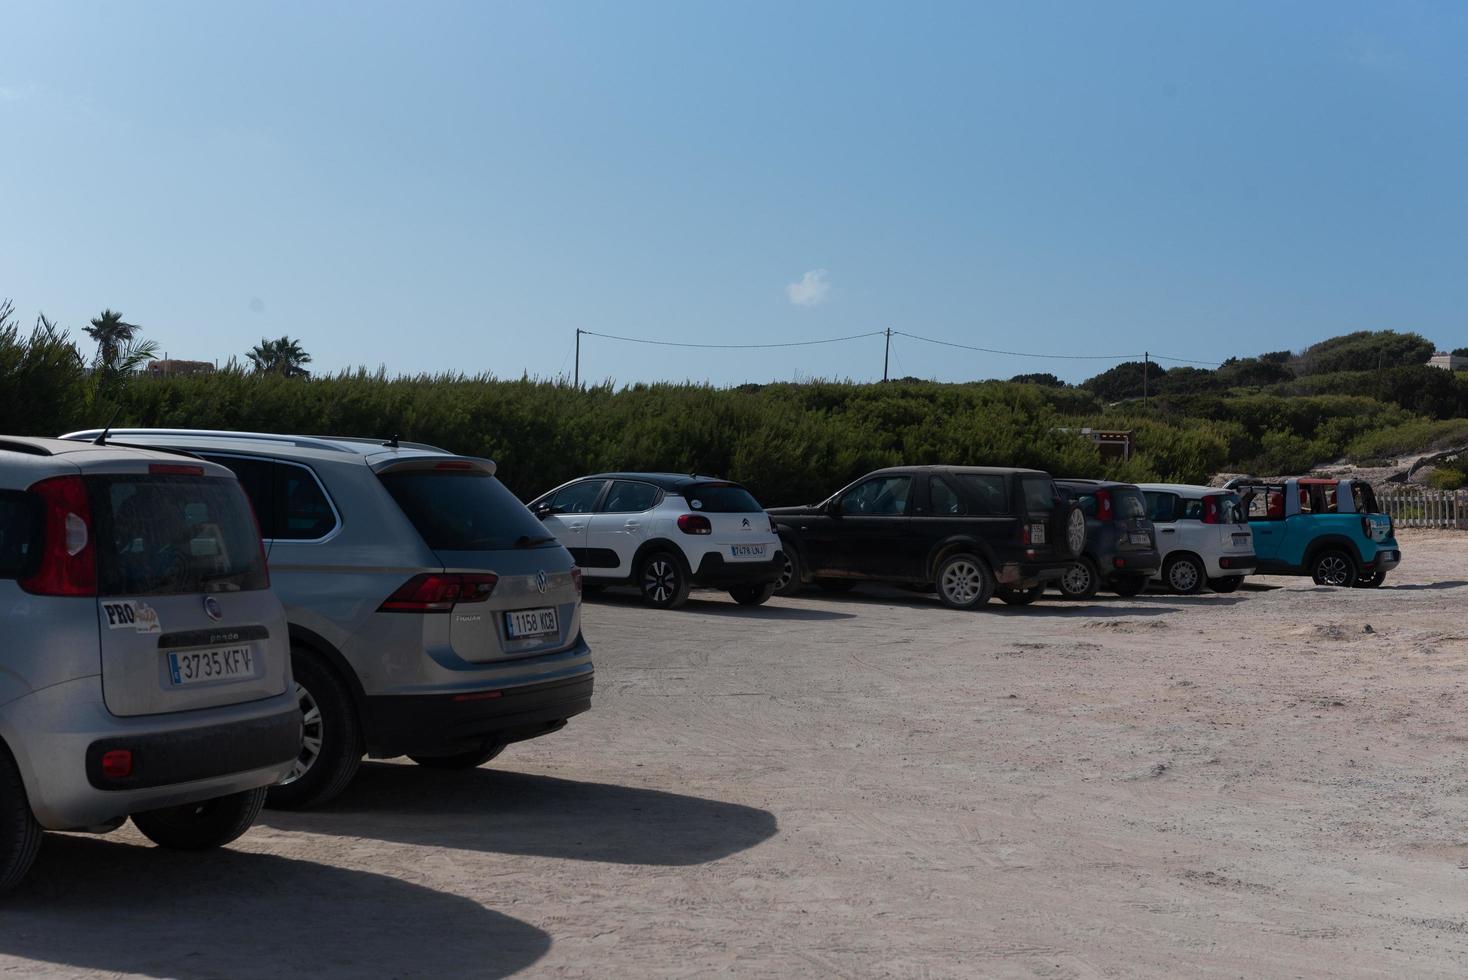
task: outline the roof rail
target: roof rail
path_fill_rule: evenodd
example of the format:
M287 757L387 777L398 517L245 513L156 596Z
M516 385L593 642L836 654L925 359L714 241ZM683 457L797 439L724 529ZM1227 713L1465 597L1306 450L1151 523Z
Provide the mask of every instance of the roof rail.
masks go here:
M49 449L40 445L14 440L0 440L0 451L8 451L40 456L51 456L55 454Z
M109 435L109 444L117 437L137 436L194 437L219 438L252 441L290 444L298 447L340 452L344 451L340 443L344 441L364 441L360 440L346 440L334 437L319 437L223 430L144 428L112 429ZM61 438L72 440L91 440L102 430L92 429L64 434ZM142 448L157 448L151 446Z

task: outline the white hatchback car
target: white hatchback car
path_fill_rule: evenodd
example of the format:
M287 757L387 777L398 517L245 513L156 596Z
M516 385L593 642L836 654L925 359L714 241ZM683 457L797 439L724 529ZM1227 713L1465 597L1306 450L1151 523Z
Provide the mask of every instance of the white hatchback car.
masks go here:
M1252 534L1240 498L1232 490L1180 484L1139 484L1147 501L1148 515L1155 526L1161 565L1153 580L1160 581L1174 592L1192 594L1201 591L1205 584L1216 592L1233 592L1257 565Z
M746 488L726 480L685 474L647 473L606 473L580 478L538 497L528 505L580 565L586 585L635 585L648 603L661 608L676 608L685 602L692 586L725 589L741 605L759 605L772 595L783 565L780 541L769 516Z

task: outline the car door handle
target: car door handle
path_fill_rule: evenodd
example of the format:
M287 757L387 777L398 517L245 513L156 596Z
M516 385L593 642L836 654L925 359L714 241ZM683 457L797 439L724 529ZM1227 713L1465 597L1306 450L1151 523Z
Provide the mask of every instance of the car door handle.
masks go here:
M584 529L586 525L582 524L573 524L569 525L569 531L579 531Z
M635 521L629 521L624 524L624 528L627 530L634 530L640 527L640 523Z
M1163 528L1160 533L1168 534L1172 534L1176 533L1176 529L1172 528Z

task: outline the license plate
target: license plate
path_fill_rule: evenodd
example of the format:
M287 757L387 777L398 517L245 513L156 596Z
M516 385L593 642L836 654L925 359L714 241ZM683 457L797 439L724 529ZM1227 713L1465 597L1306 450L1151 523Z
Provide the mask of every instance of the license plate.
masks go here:
M1132 544L1145 546L1151 544L1151 539L1149 535L1145 533L1132 533L1130 536L1130 541Z
M254 677L253 650L248 646L235 646L225 648L188 652L172 652L167 655L171 681L174 686L183 686L214 681Z
M761 558L765 557L766 551L766 545L762 544L757 545L737 544L731 546L731 556L734 558Z
M559 627L557 610L553 607L511 611L504 613L507 634L511 640L559 633Z
M1251 538L1251 534L1242 534L1236 533L1232 535L1233 543L1237 545L1250 543Z
M1030 544L1041 545L1046 544L1046 529L1044 524L1031 524Z

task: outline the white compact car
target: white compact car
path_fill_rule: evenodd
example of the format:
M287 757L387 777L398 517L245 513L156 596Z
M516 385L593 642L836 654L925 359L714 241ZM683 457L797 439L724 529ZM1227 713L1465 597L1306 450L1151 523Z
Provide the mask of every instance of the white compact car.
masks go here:
M1150 518L1155 526L1161 566L1153 578L1177 593L1192 594L1201 591L1205 584L1216 592L1233 592L1257 565L1252 534L1240 498L1232 490L1180 484L1139 484L1146 498Z
M757 605L769 599L784 564L779 541L770 518L746 488L726 480L685 474L647 473L609 473L584 477L560 486L531 502L529 507L581 566L586 585L628 584L637 587L647 602L659 608L677 608L685 602L692 586L725 589L740 604Z

